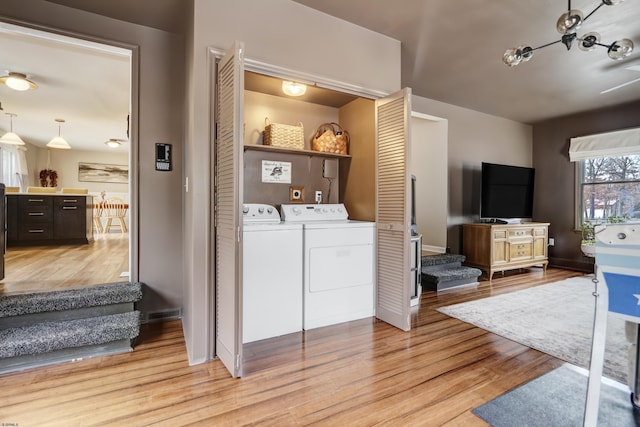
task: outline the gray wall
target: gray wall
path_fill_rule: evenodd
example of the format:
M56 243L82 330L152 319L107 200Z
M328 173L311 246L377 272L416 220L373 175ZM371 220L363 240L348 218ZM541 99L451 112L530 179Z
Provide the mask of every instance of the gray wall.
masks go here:
M581 232L575 230L574 220L575 198L575 164L569 161L568 152L570 138L640 126L640 101L616 107L558 118L538 123L533 126L533 165L536 169L534 215L536 220L550 223L549 236L555 238L555 246L549 248L550 264L558 266L586 271L592 271L593 260L583 256L580 248Z
M190 363L204 362L212 356L215 321L213 308L214 274L212 266L215 254L211 238L211 124L211 70L207 55L207 48L229 49L236 40L245 42L245 57L299 72L347 83L358 87L389 93L400 89L400 42L290 1L276 0L195 0L193 4L192 39L187 41L190 73L188 77L187 136L185 147L185 177L190 183L185 202L185 269L183 326ZM340 58L340 67L323 59L329 51L332 57Z
M139 106L138 122L132 124L132 130L138 129L138 144L131 150L137 150L139 163L130 165L130 174L136 174L138 181L137 199L132 199L134 211L139 213L138 237L139 241L139 280L148 286L141 307L144 312L171 310L182 307L182 197L182 173L184 86L175 83L184 80L184 40L183 36L108 18L40 0L1 0L0 5L0 19L56 30L101 42L138 47L139 63L138 96L132 101ZM156 172L154 164L155 142L173 143L173 172Z
M482 161L520 166L531 166L532 146L532 128L528 125L464 108L421 97L414 96L412 100L413 111L448 119L448 219L447 242L451 253L461 253L462 245L462 224L476 222L479 218L480 169Z

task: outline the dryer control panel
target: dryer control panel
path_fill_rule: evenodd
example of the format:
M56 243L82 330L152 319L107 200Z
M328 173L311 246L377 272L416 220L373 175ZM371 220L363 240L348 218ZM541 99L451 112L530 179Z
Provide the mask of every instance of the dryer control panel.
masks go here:
M292 222L292 221L301 222L324 221L343 221L348 219L348 213L343 203L338 204L283 204L281 207L283 221Z

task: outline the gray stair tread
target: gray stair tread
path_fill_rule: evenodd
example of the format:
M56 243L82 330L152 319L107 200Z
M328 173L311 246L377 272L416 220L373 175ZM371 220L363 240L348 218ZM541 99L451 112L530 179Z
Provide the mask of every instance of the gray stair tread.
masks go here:
M466 258L464 255L456 254L436 254L432 255L428 255L422 256L421 260L422 266L429 266L459 262L460 263L464 262Z
M433 272L431 271L447 270L451 269L460 268L462 263L458 262L451 262L451 263L432 265L423 265L420 270L424 273Z
M469 278L477 278L482 274L481 270L471 267L462 266L457 268L422 272L423 279L427 280L436 281L456 280L460 279Z
M142 285L138 282L121 282L80 288L18 294L0 295L0 318L20 315L55 311L70 310L88 307L139 301L142 297Z
M64 348L79 347L89 345L101 344L126 338L132 339L139 335L140 315L138 311L74 320L45 322L32 325L0 330L0 358L7 358L30 354L45 353Z

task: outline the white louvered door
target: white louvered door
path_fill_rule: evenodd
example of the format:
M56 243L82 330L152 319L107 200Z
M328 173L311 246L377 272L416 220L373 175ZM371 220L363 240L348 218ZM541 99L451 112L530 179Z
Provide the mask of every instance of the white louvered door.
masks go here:
M377 229L377 274L376 317L405 331L410 330L410 177L408 169L411 107L410 102L411 92L408 88L376 101L377 177L376 215Z
M216 353L233 377L242 377L242 300L242 247L240 242L242 234L242 220L241 216L243 179L243 131L244 47L242 43L237 42L218 63L216 101L215 185L216 281Z

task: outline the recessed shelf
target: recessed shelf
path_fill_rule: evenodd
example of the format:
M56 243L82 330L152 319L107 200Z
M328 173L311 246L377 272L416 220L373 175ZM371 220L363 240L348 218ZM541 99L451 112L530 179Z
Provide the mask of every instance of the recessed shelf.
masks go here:
M281 147L267 145L251 144L245 144L244 149L245 151L249 150L258 151L274 152L290 154L296 154L312 156L334 158L351 158L351 155L345 154L340 154L301 149L293 149Z

